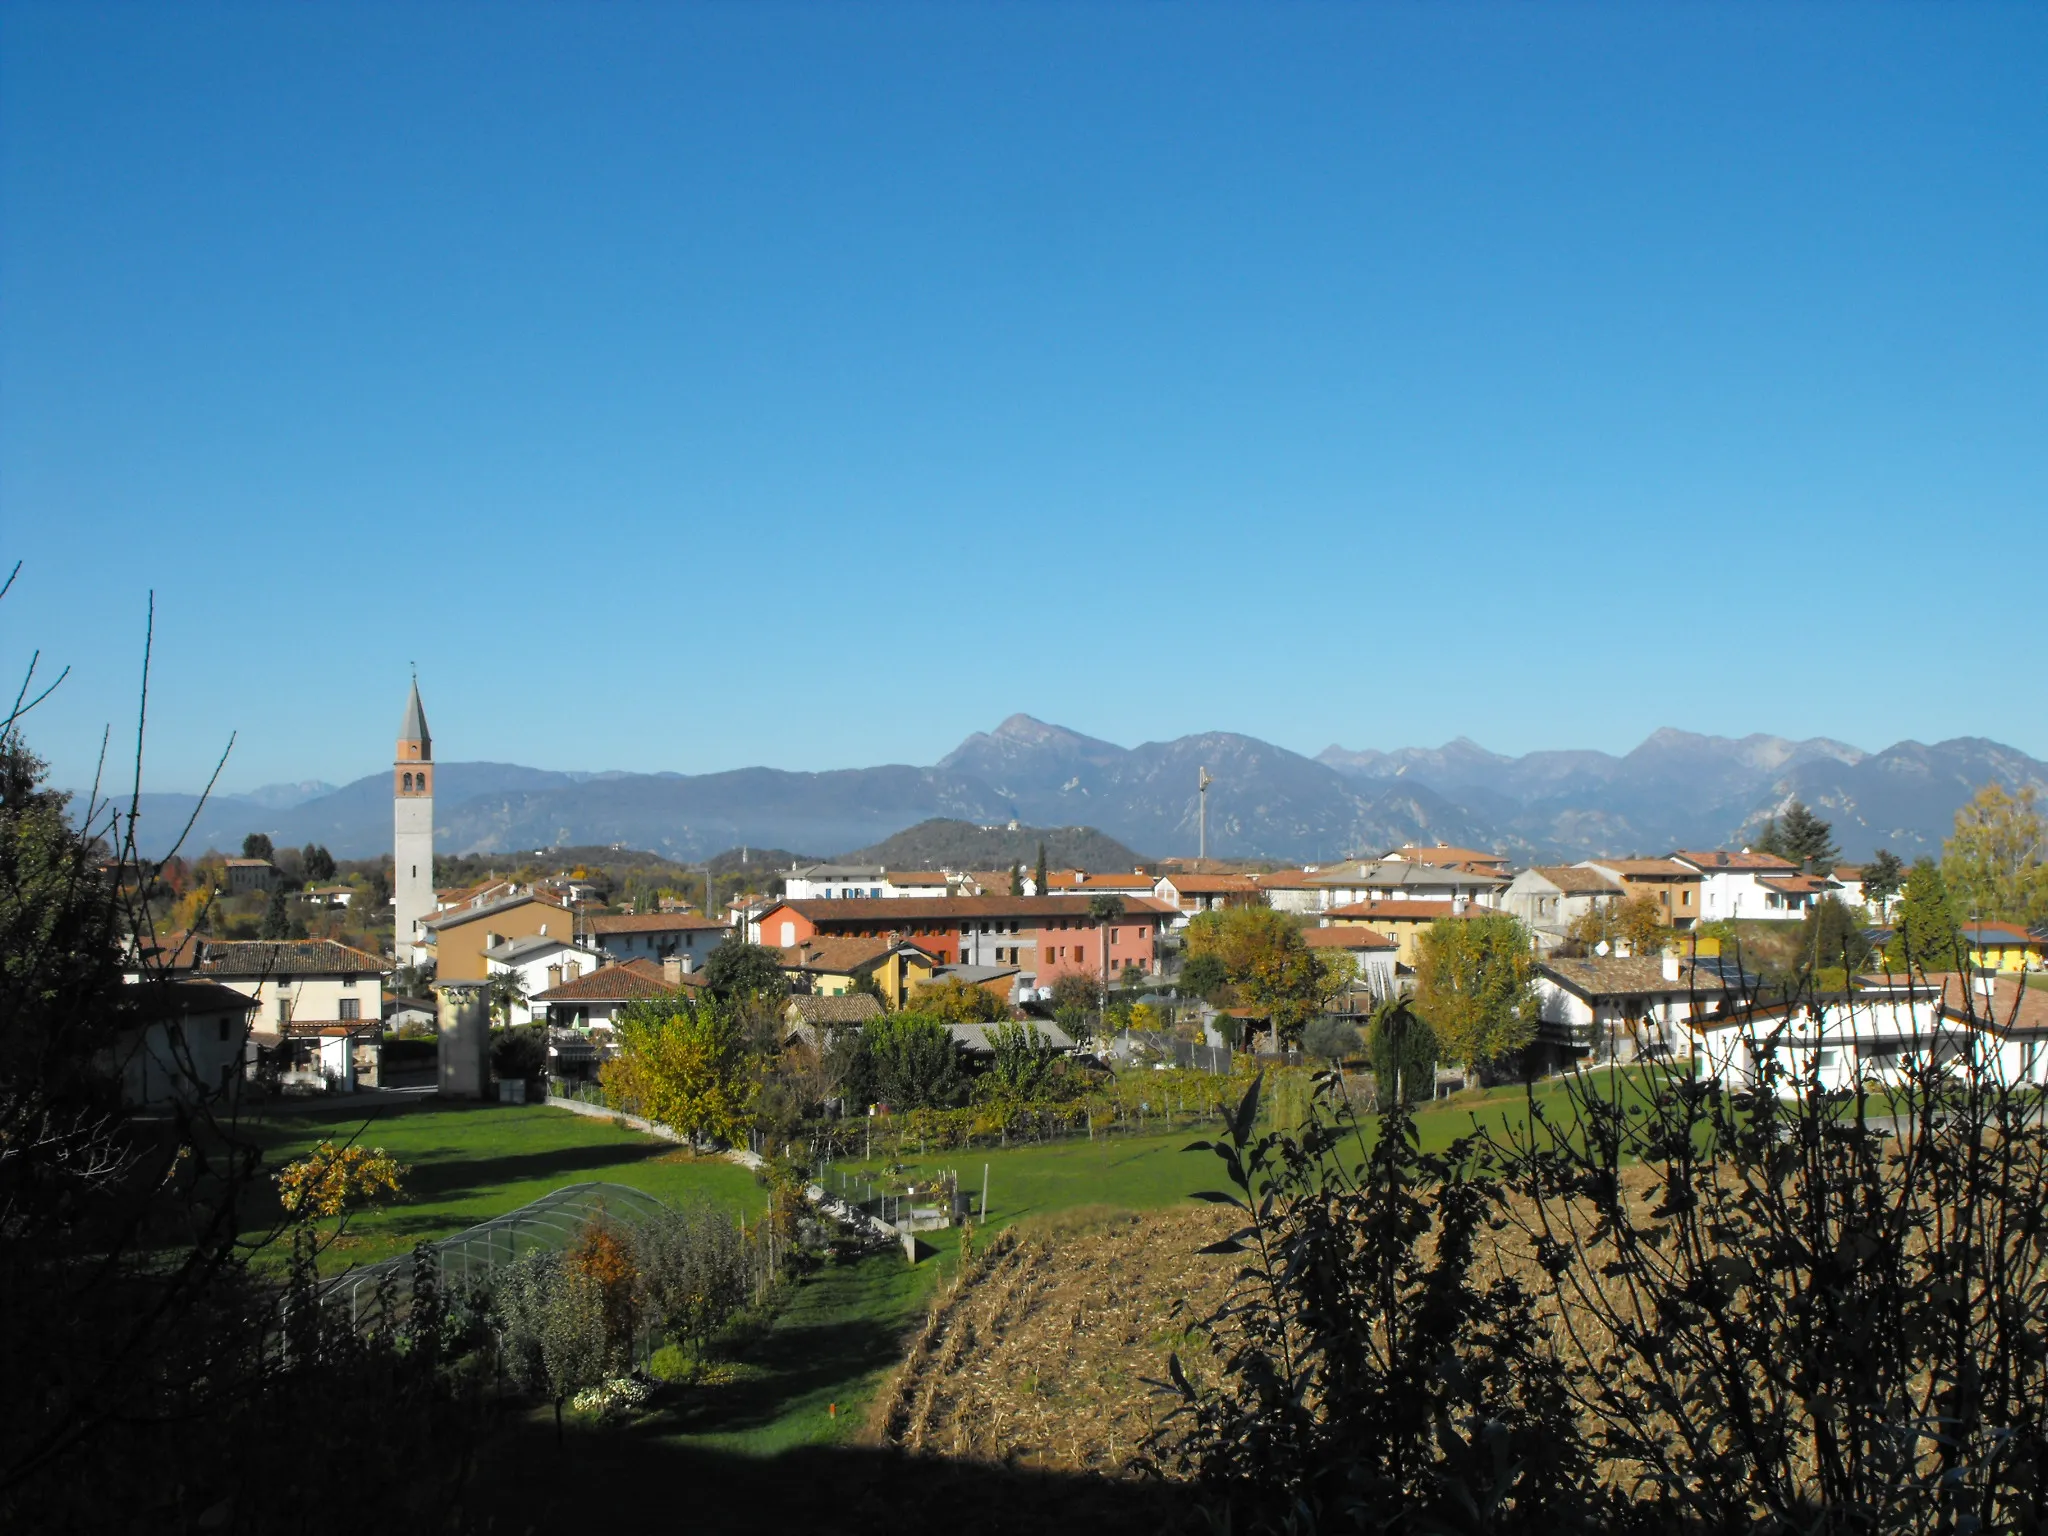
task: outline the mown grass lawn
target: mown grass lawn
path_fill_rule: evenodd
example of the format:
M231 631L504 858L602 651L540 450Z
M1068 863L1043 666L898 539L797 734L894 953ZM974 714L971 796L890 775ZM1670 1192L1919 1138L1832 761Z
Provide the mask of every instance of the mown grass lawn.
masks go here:
M343 1236L322 1262L323 1273L384 1260L519 1207L566 1185L603 1180L640 1189L673 1203L702 1198L754 1213L765 1207L766 1198L753 1173L723 1159L694 1156L671 1144L597 1119L543 1106L473 1105L357 1099L243 1119L241 1131L263 1147L265 1168L272 1171L305 1154L323 1139L382 1148L408 1168L400 1201L352 1217ZM243 1212L244 1230L261 1230L279 1217L274 1189L267 1179L251 1194Z

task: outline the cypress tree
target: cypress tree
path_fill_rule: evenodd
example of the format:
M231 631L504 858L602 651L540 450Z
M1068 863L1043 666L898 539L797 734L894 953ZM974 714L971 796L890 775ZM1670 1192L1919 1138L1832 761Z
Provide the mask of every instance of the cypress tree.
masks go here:
M1893 934L1885 949L1886 966L1896 974L1911 970L1932 971L1963 970L1966 957L1958 922L1945 880L1933 858L1923 857L1915 862L1905 881L1898 906Z
M1041 896L1049 894L1047 862L1045 845L1042 840L1038 843L1036 871L1036 892Z

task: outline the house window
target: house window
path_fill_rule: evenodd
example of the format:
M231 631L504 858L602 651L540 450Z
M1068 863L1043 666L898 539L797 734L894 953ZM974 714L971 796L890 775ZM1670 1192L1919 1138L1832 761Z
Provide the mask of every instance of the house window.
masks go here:
M218 1039L222 1042L228 1041L230 1034L229 1020L224 1016L218 1020Z
M280 1024L288 1024L290 1017L290 1001L288 996L281 994L276 998L277 1008L277 1019Z
M358 999L352 997L341 999L339 1003L339 1018L343 1021L354 1021L360 1018L360 1004Z

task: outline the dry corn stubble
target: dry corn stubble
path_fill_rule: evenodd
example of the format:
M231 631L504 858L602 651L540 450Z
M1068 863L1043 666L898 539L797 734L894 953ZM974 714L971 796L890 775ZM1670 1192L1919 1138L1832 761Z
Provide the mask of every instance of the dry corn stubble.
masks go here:
M1120 1474L1173 1403L1150 1385L1166 1377L1168 1355L1178 1350L1187 1365L1207 1364L1207 1350L1188 1338L1189 1328L1225 1298L1236 1270L1232 1260L1194 1252L1232 1229L1234 1212L1201 1209L1141 1215L1082 1214L1048 1225L1006 1230L992 1241L973 1267L937 1303L880 1405L878 1438L907 1450L1036 1468Z

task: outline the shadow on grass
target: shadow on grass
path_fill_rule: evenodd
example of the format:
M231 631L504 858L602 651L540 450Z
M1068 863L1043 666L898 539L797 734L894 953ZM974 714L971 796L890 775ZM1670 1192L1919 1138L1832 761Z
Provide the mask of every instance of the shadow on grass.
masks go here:
M851 1318L812 1324L781 1324L747 1345L740 1357L753 1370L736 1382L714 1387L678 1387L670 1389L670 1406L648 1420L654 1433L717 1434L744 1432L781 1419L793 1402L890 1367L901 1357L904 1327L874 1318Z
M409 1203L448 1202L476 1197L510 1184L554 1180L564 1183L582 1182L610 1168L656 1160L673 1150L667 1143L653 1142L627 1142L552 1148L542 1151L479 1157L464 1154L460 1148L451 1147L411 1153L413 1172L405 1183Z
M582 1533L594 1526L688 1530L695 1536L771 1531L868 1533L1000 1536L1056 1530L1164 1533L1198 1529L1186 1489L1156 1482L1038 1471L859 1447L809 1447L766 1458L714 1451L619 1430L572 1429L558 1448L551 1424L536 1417L500 1436L479 1470L469 1511L472 1529Z

